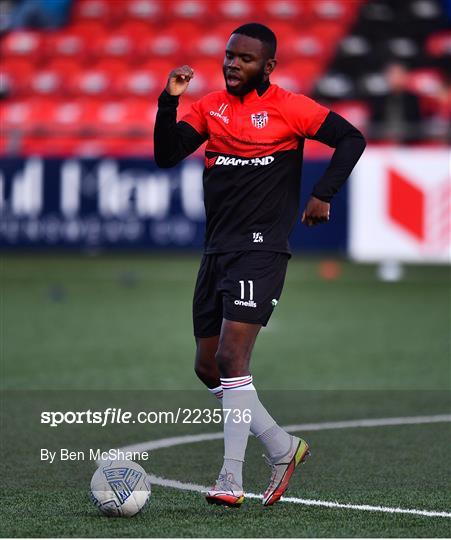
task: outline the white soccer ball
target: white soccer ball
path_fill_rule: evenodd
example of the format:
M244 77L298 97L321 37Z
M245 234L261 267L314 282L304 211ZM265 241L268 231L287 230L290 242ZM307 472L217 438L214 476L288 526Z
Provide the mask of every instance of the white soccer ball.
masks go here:
M136 514L144 507L151 495L151 487L150 482L144 469L139 465L132 461L111 461L101 465L95 472L91 480L91 498L93 502L99 509L104 514L110 517L130 517Z

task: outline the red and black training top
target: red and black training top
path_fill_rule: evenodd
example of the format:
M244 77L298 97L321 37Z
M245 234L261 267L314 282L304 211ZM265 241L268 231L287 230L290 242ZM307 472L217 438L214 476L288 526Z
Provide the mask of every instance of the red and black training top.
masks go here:
M226 90L210 93L192 105L190 111L177 124L176 117L178 98L165 92L161 93L155 128L155 160L160 167L171 167L191 153L207 139L203 180L206 218L205 254L235 251L262 250L289 253L288 237L299 215L300 183L304 142L305 138L316 138L336 148L328 169L320 181L316 184L313 195L328 202L346 179L363 151L365 143L361 133L342 118L306 96L294 94L268 82L242 97L229 94Z

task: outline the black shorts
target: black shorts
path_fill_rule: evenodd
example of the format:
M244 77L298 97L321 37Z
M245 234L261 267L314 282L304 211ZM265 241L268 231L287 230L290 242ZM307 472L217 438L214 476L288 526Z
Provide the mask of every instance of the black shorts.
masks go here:
M199 337L208 337L219 335L223 318L233 321L266 325L273 311L279 300L283 287L288 262L290 255L284 253L261 251L244 251L238 252L204 255L202 259L195 288L193 303L193 314L194 336Z

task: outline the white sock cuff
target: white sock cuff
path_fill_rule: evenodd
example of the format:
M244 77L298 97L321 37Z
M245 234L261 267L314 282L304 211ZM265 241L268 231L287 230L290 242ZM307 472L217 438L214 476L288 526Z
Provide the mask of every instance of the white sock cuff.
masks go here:
M253 384L252 386L253 378L251 374L242 377L222 378L220 379L223 390L234 390L242 388L246 390L250 390L254 389Z
M220 386L213 388L209 388L208 390L219 400L223 398L223 389L221 385Z

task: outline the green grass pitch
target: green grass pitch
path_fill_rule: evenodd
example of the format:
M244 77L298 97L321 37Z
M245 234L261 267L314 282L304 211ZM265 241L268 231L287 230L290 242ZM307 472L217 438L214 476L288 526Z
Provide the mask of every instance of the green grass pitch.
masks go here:
M34 256L1 254L2 474L0 536L25 537L449 537L451 530L451 518L320 507L284 502L266 510L257 499L248 499L239 511L207 506L200 493L155 485L149 506L133 519L109 519L101 516L88 499L89 482L95 466L91 461L44 463L39 460L39 448L103 449L179 435L218 432L221 425L161 424L105 427L74 425L51 428L39 424L41 410L82 410L121 406L133 410L172 410L178 407L218 407L192 371L194 348L191 326L191 297L200 256L119 255L115 256ZM357 419L449 414L450 322L449 267L408 266L403 281L383 284L376 279L375 268L344 262L338 279L327 281L318 276L318 260L295 257L290 262L284 292L267 329L261 332L253 354L252 373L261 397L281 424L318 423ZM442 423L308 431L303 434L312 447L312 457L296 473L287 496L351 504L450 512L450 423ZM221 464L222 444L221 439L151 451L151 461L142 464L149 473L164 478L207 486L213 482ZM245 466L245 490L261 494L270 476L257 440L250 438Z

